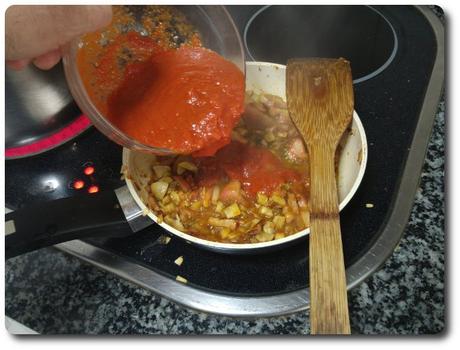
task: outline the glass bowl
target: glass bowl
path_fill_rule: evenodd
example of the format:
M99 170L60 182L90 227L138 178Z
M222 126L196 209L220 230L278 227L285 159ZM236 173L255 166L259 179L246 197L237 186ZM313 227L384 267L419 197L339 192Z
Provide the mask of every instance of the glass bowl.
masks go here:
M227 11L224 6L212 5L183 5L175 7L186 16L187 20L193 25L200 35L203 46L216 52L228 60L232 62L244 72L245 68L244 50L239 33L230 15ZM157 154L171 154L175 152L167 149L154 147L143 144L127 135L112 124L97 108L88 95L80 75L77 64L77 54L79 47L80 39L76 39L66 46L63 53L63 62L65 74L69 88L76 102L84 114L86 114L98 130L115 142L127 148L140 151Z

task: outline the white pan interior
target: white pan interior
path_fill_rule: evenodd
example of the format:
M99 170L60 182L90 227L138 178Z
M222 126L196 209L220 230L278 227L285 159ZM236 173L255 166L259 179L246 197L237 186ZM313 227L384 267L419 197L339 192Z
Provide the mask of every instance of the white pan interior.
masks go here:
M363 177L367 161L367 143L364 129L358 115L354 112L351 130L342 144L342 153L339 161L338 172L338 188L340 204L340 211L349 202L355 193ZM125 148L123 152L123 167L127 185L136 202L153 221L158 222L155 214L148 209L145 204L147 196L146 188L152 171L154 156L130 150ZM246 90L253 90L257 92L263 92L280 96L285 100L285 66L271 63L257 62L246 62ZM251 249L266 248L295 240L308 234L309 228L284 238L267 242L242 244L213 242L201 239L180 231L164 223L158 224L175 235L179 236L189 242L199 244L215 250L230 251L243 251Z

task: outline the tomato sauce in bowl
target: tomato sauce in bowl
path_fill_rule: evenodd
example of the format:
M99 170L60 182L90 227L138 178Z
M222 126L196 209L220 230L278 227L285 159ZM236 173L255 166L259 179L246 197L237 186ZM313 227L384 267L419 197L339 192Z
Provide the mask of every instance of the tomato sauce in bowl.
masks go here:
M170 150L177 154L193 154L197 156L212 156L217 150L230 142L231 131L238 121L244 109L244 75L236 65L210 50L202 47L200 36L181 14L168 6L153 6L141 19L143 31L139 32L133 22L136 15L129 7L115 7L113 23L103 31L86 35L77 53L77 64L81 79L91 100L107 122L124 135L143 145L153 148Z

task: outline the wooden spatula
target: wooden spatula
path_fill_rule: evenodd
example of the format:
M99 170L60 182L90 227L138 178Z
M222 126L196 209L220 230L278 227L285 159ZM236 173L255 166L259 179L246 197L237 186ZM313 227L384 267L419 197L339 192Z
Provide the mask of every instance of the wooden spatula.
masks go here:
M309 255L310 277L310 317L312 334L350 334L345 271L339 217L338 197L334 161L336 151L340 138L351 123L354 103L350 63L343 59L314 59L292 59L288 61L286 75L287 104L290 116L304 139L310 156L311 191L310 198L310 250Z

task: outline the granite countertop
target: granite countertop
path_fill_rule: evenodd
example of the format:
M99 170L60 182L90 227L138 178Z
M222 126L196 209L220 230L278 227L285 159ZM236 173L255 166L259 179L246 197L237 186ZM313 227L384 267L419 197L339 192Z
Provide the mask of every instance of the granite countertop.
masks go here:
M50 334L309 334L309 312L302 312L287 316L244 320L206 314L184 308L135 285L52 248L47 248L11 259L6 264L6 315L41 333ZM380 270L349 293L349 301L352 332L358 334L434 334L444 330L445 307L444 302L444 112L444 99L439 106L413 209L402 240L393 254Z

